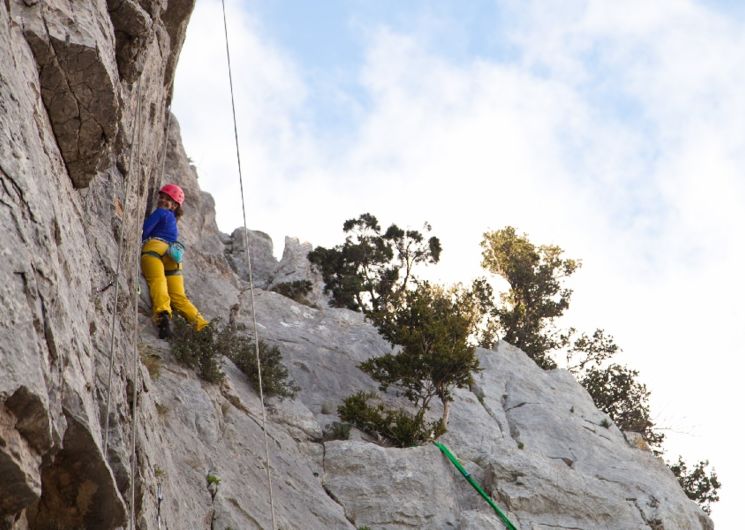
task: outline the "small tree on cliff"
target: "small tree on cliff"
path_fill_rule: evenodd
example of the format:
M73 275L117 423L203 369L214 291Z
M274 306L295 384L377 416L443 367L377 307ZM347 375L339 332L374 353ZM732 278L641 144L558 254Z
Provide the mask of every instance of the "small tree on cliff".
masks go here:
M688 498L698 503L704 512L711 515L711 504L719 501L718 491L722 487L715 470L708 471L709 464L708 460L700 461L690 469L680 456L675 464L667 464L675 475Z
M609 415L619 428L640 433L652 447L658 449L665 437L655 429L650 417L649 391L638 379L639 372L616 363L606 364L619 350L612 337L599 328L590 336L584 333L576 338L576 330L572 328L562 333L555 328L553 321L568 309L572 291L563 286L563 281L574 273L580 266L580 261L562 258L563 249L555 245L536 246L528 240L527 235L518 236L514 228L508 227L501 230L486 233L482 242L482 266L506 279L511 288L502 297L503 305L494 311L505 340L522 349L544 369L553 369L557 365L551 355L562 348L566 349L567 367L590 394L596 406Z
M664 435L657 430L651 416L649 401L650 393L645 385L638 381L639 372L617 363L608 364L609 360L622 350L616 345L614 338L601 329L596 329L591 337L584 333L574 339L575 330L571 327L567 333L562 335L562 342L567 343L566 367L589 393L597 407L608 415L621 430L640 433L656 454L660 454Z
M390 299L407 288L413 279L413 270L417 264L433 264L439 261L441 246L438 237L426 237L424 233L414 230L404 230L393 224L383 232L375 216L366 213L344 223L345 242L330 249L318 247L308 254L308 258L322 274L325 285L324 291L332 295L331 304L336 307L343 307L368 314L382 309ZM425 223L424 232L431 232L431 226Z
M519 236L513 226L499 230L485 233L482 242L482 266L489 271L503 277L510 285L509 291L501 296L503 304L494 311L504 335L503 339L526 352L540 366L546 369L555 368L556 364L549 353L563 346L561 338L553 327L554 320L563 314L568 307L572 291L562 286L562 281L572 275L582 264L577 260L562 258L563 249L554 245L544 245L537 247L530 242L526 235Z
M477 281L469 290L458 286L447 289L424 282L416 282L415 288L399 292L384 311L375 312L374 322L383 337L401 349L396 352L373 358L361 364L360 368L378 382L380 391L395 389L413 403L416 409L414 415L403 409L391 409L373 394L361 392L348 397L338 409L341 418L368 432L382 435L400 447L417 445L446 432L453 389L468 386L473 383L473 374L480 369L474 345L478 338L478 326L491 302L490 291L484 291L485 282ZM439 399L443 406L443 414L439 421L427 422L424 417L434 399Z
M380 390L385 391L390 387L396 388L417 407L422 414L429 409L432 399L438 398L443 405L442 426L446 430L448 421L453 389L467 387L473 383L473 374L480 369L475 352L474 338L477 325L485 311L477 283L469 290L457 286L448 289L422 282L414 289L401 292L388 311L380 314L376 321L376 325L382 336L393 344L401 347L400 351L373 358L361 364L360 368L380 383Z

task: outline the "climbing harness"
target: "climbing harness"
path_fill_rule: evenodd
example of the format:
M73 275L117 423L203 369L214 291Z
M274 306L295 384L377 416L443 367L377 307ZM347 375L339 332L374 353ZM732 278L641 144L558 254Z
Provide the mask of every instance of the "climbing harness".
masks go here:
M509 519L506 515L496 504L493 500L481 487L478 483L462 465L454 454L443 444L439 442L433 442L440 450L460 472L472 486L494 510L505 526L509 530L517 530L517 528Z
M266 426L266 414L261 373L261 366L259 346L259 340L254 299L254 292L250 251L248 241L248 234L246 218L246 213L240 155L233 86L232 73L226 17L225 1L222 0L222 5L225 40L229 79L236 151L242 205L243 223L244 229L243 233L249 279L249 287L254 336L259 391L262 410L262 428L264 436L265 456L268 488L271 511L272 529L277 529L272 487L268 436Z
M115 288L113 306L110 330L110 342L109 363L107 387L107 397L105 421L103 450L104 458L108 459L107 452L108 448L111 394L111 387L113 371L116 319L118 312L119 279L121 268L123 243L125 230L124 229L124 220L126 215L129 192L125 185L125 190L123 206L122 223L119 236L116 273L112 280L115 284ZM139 124L141 93L142 83L138 80L135 114L132 131L132 144L130 151L129 174L133 174L132 170L135 158L136 136L139 132Z
M146 240L144 243L151 240L157 240L168 244L168 247L164 253L160 253L155 251L150 250L141 252L141 255L149 255L161 259L165 256L167 256L176 263L179 264L183 261L183 256L185 252L185 245L179 241L169 242L163 239L157 237L153 237ZM169 272L173 273L175 271L165 271L167 276Z

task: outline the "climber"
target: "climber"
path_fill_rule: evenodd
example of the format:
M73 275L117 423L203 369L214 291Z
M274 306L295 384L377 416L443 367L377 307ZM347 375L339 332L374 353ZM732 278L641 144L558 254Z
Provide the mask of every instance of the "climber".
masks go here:
M184 247L177 241L178 233L177 222L183 213L184 192L177 184L166 184L159 190L157 207L144 221L142 238L141 267L149 288L152 305L153 318L162 340L171 336L170 322L173 310L177 311L189 321L197 332L202 330L208 323L186 296L182 268L181 257Z

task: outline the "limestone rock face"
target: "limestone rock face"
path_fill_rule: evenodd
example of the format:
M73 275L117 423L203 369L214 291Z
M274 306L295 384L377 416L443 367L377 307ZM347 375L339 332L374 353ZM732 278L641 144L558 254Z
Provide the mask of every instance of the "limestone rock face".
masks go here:
M246 240L248 242L251 264L252 278L255 286L266 290L272 282L278 263L273 254L273 243L268 234L259 231L249 230L247 234L243 227L235 229L227 241L226 254L231 265L237 274L245 281L249 281L249 273L248 260L246 256Z
M109 19L104 1L100 0L73 4L65 0L55 0L36 3L29 6L20 2L13 3L11 12L22 25L25 38L33 53L38 66L41 94L61 153L74 186L78 188L86 187L99 169L103 168L110 157L112 147L118 131L120 116L119 76L114 57L114 37L112 25L100 23Z
M296 238L286 237L282 259L275 270L270 288L274 288L283 283L290 283L300 281L310 282L311 291L305 296L309 303L318 306L328 306L328 296L323 293L324 286L321 274L315 270L307 258L308 254L313 248L309 242L302 242Z
M363 442L329 442L326 447L324 483L331 494L344 505L348 516L355 524L378 528L456 528L459 512L456 496L457 482L453 481L451 473L436 447L429 446L406 449L384 448ZM387 508L383 509L383 504L387 499Z
M323 282L320 273L313 268L307 257L313 246L307 242L301 242L298 238L286 237L281 261L277 261L273 253L273 242L267 233L249 230L247 236L251 259L251 267L254 285L259 288L269 290L276 290L284 284L290 284L294 282L309 282L310 290L304 297L308 305L323 306L328 305L328 296L323 293ZM242 280L248 281L249 277L245 246L244 230L242 227L235 230L226 241L225 253L229 263Z
M445 528L476 530L501 527L494 513L432 445L408 449L388 448L353 430L351 440L327 440L342 398L361 390L376 391L376 384L358 368L359 362L392 350L360 313L327 307L319 278L306 259L310 244L288 238L281 261L273 258L271 240L257 231L250 233L257 287L252 297L234 237L218 232L213 198L202 191L182 145L177 121L168 112L174 69L194 0L93 0L89 2L5 0L0 11L0 331L0 530L90 529L161 528L267 529L274 513L278 528L310 530L373 528ZM565 371L544 372L521 352L502 342L495 351L479 350L482 368L472 389L455 391L448 432L443 439L521 529L574 528L711 529L711 519L687 499L664 464L607 422L583 389ZM280 348L292 379L301 388L295 400L267 399L263 410L257 391L231 362L224 361L225 380L219 385L204 382L174 359L166 342L157 339L138 266L142 220L153 206L157 190L165 181L182 185L187 197L179 234L187 249L183 273L189 297L208 319L224 319ZM270 289L296 280L311 281L310 303L300 304ZM384 399L405 405L393 392Z
M135 276L131 272L115 273L121 247L121 271L133 271L137 259L138 239L150 169L159 167L164 151L151 146L163 146L164 120L174 63L194 1L172 0L164 12L165 2L147 2L158 7L143 35L140 74L131 78L136 86L123 83L116 57L115 25L103 0L89 2L10 0L0 3L0 235L3 252L1 264L0 375L0 528L115 528L124 526L129 508L124 500L132 484L127 445L131 407L126 395L127 379L120 360L136 343L132 338ZM102 451L108 396L110 403L109 455ZM107 385L112 329L115 340L112 384ZM115 306L120 317L113 327L111 319ZM114 291L123 292L114 305Z

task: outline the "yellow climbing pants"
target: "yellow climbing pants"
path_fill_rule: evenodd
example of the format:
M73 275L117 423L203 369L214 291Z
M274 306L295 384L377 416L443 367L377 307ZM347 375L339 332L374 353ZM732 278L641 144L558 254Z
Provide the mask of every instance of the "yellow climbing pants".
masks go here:
M157 239L149 239L143 244L141 258L141 268L149 289L154 317L163 312L171 315L173 309L185 317L198 332L208 324L186 295L181 264L175 262L166 254L169 244Z

